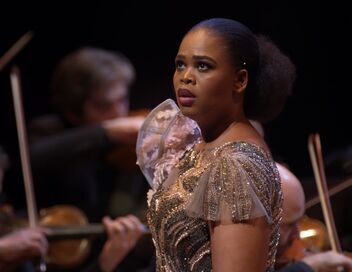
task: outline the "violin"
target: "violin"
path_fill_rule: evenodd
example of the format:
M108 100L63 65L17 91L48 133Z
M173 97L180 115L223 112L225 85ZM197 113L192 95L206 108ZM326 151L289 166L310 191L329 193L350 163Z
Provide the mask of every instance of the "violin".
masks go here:
M46 235L49 242L49 248L47 256L45 256L45 261L53 267L68 268L74 268L83 262L89 254L91 247L91 240L88 238L93 238L101 235L105 235L105 227L101 224L89 224L86 216L81 210L74 206L68 205L56 205L40 211L39 226L44 227L47 231ZM7 228L0 228L0 237L16 229L28 226L28 220L17 218L10 207L7 205L0 208L0 226L4 226ZM146 226L143 235L136 247L143 251L140 247L144 247L146 242L142 238L147 239L150 234Z
M46 262L56 267L69 268L79 265L88 255L90 251L90 242L88 238L103 234L105 232L102 224L88 224L87 218L84 213L74 206L66 205L57 205L55 206L41 210L40 213L39 226L44 227L47 231L46 235L49 242L49 249L48 254L45 258ZM28 227L28 220L16 217L11 207L6 205L1 208L0 215L0 223L2 227L1 229L0 236L4 235L17 229Z
M49 248L48 253L45 259L48 264L64 268L69 268L74 267L82 263L88 255L90 251L90 240L86 238L96 235L104 234L104 227L100 224L93 225L89 224L86 216L77 208L73 206L63 205L58 205L40 211L40 221L39 225L49 229L47 236L49 243Z
M61 206L42 211L42 218L39 220L37 212L36 204L33 186L31 169L30 164L26 131L25 126L21 92L20 87L20 76L18 67L14 67L11 71L10 75L12 91L14 101L14 105L21 159L21 166L22 166L26 197L27 206L28 222L28 227L47 226L53 226L48 233L49 240L54 240L58 237L56 235L59 230L62 230L63 224L69 222L70 225L81 226L86 224L87 220L85 216L75 208L69 208ZM74 266L80 263L88 255L89 247L87 240L77 241L71 241L66 242L60 241L54 241L49 248L49 252L48 256L41 256L38 266L38 270L41 272L47 271L46 263L49 262L60 266L67 267Z
M315 178L317 185L320 201L322 205L325 222L325 225L318 220L305 216L299 221L297 225L299 236L292 244L282 255L278 261L278 266L282 267L293 261L298 261L317 253L327 251L329 248L338 253L342 253L337 234L330 203L325 176L323 169L323 164L320 141L319 135L310 135L308 145ZM316 262L324 266L319 269L319 271L331 272L346 271L341 267L332 269L325 266L328 265L335 265L341 263L342 260L339 261L339 255L328 251L326 255L316 256L320 259L309 259L318 261ZM332 258L330 263L324 263L325 258ZM343 254L346 256L351 257L347 254Z
M283 260L287 261L286 264L290 261L295 261L303 259L305 257L318 252L324 251L331 248L333 251L342 253L341 247L337 236L336 227L334 221L329 198L329 192L327 189L326 179L323 164L321 149L320 138L318 134L313 134L309 136L308 147L311 160L320 200L326 225L326 226L318 220L306 217L302 218L298 225L300 239L296 240L292 245L284 254ZM326 271L336 272L341 271L346 271L341 268L337 269L327 269ZM345 256L351 257L351 253L344 253ZM280 266L282 263L280 260Z
M326 226L320 221L316 219L307 216L303 216L298 222L299 238L293 241L292 245L284 251L281 261L283 265L291 262L298 261L309 255L327 250L330 247L327 235Z
M107 154L106 159L107 163L111 166L117 169L121 170L125 172L131 173L139 171L139 167L136 163L137 158L136 155L136 148L135 143L129 145L127 144L119 145L114 148ZM148 109L140 109L138 110L130 111L128 115L130 117L138 116L145 117L149 114L150 110Z
M47 236L49 242L49 252L47 256L41 256L38 268L41 272L46 271L46 262L66 268L75 266L84 260L89 251L89 242L86 238L106 232L101 224L88 224L87 218L80 210L73 206L59 205L44 210L40 212L40 219L37 213L35 198L33 187L32 176L29 158L28 149L27 136L25 126L25 118L24 118L20 85L20 75L18 67L13 67L10 74L11 86L14 103L16 121L22 169L25 187L28 216L28 224L16 219L15 222L20 222L19 227L27 226L32 227L42 226L48 229ZM0 60L0 71L9 61L31 38L31 33L29 33L9 50L10 54ZM69 238L66 242L62 240ZM8 228L5 232L10 232ZM149 233L146 229L145 233Z

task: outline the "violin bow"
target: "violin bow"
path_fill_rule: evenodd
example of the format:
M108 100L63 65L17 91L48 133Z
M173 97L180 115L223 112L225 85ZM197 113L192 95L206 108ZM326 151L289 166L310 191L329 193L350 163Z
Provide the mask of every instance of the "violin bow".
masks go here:
M18 53L18 52L22 50L27 43L32 39L33 33L30 31L29 31L26 33L14 44L13 45L0 59L0 71L15 57Z
M348 179L342 182L331 189L329 191L329 197L331 197L340 192L352 186L352 178L348 178ZM320 199L318 195L317 197L315 197L306 202L305 207L305 209L308 209L314 206L319 203L320 203Z
M36 205L33 186L31 169L29 159L28 145L27 140L27 136L25 126L25 122L22 103L22 99L20 85L20 74L18 67L13 67L10 74L11 84L13 97L14 101L14 105L19 144L21 161L23 172L24 182L26 195L29 223L30 227L37 227L38 218Z
M19 144L20 154L24 180L25 189L29 222L29 227L36 227L38 224L38 218L37 209L34 192L33 186L32 175L30 164L27 137L25 126L25 120L23 110L23 106L21 93L20 74L19 68L15 66L11 69L10 76L12 92L14 103L14 108L15 112L16 122ZM43 272L46 271L46 266L43 256L40 261L39 267L39 271Z
M338 237L334 220L330 202L325 173L321 146L320 137L318 133L314 133L309 135L308 142L308 147L310 158L312 165L316 183L321 204L325 222L327 227L328 236L332 250L337 252L341 252L341 246Z

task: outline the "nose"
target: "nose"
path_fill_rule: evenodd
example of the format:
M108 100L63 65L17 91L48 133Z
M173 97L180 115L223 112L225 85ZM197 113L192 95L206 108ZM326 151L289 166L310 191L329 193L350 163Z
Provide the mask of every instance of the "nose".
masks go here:
M195 80L193 73L192 73L189 68L188 70L186 70L181 78L181 82L185 84L194 84Z

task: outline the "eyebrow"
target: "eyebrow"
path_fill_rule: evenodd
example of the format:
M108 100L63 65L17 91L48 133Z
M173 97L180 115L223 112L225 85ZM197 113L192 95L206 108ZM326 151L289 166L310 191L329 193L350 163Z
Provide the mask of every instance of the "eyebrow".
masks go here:
M213 59L207 56L203 55L196 55L191 58L194 60L206 60L210 61L214 63L215 63L217 62ZM183 59L187 58L183 55L177 55L175 59L177 60L178 59Z

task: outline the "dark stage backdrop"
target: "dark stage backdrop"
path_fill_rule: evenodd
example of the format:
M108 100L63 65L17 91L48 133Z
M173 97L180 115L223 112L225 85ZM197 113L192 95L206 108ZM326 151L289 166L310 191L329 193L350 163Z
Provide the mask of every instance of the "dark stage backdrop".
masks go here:
M349 65L350 48L347 44L348 26L348 9L335 2L327 6L309 1L276 2L258 1L206 1L197 3L190 1L170 1L157 4L140 1L132 1L109 3L100 2L91 3L87 1L79 6L63 3L54 3L38 5L20 4L10 7L2 6L0 24L0 56L20 37L28 30L34 31L34 38L11 64L18 64L22 72L25 113L27 119L52 111L48 90L53 68L64 55L82 46L96 46L123 52L131 59L137 69L137 81L132 90L131 108L153 107L165 99L173 95L171 83L178 43L187 29L200 20L211 17L227 17L236 19L246 24L255 32L269 35L283 51L290 55L297 67L298 75L293 94L279 118L265 125L267 139L275 156L287 162L298 176L311 176L312 172L307 151L307 138L309 133L317 131L321 133L323 151L328 154L339 148L347 148L351 143L350 101L348 98L351 91L349 70L344 67ZM9 66L0 73L0 143L10 152L18 152L15 124L9 81Z

